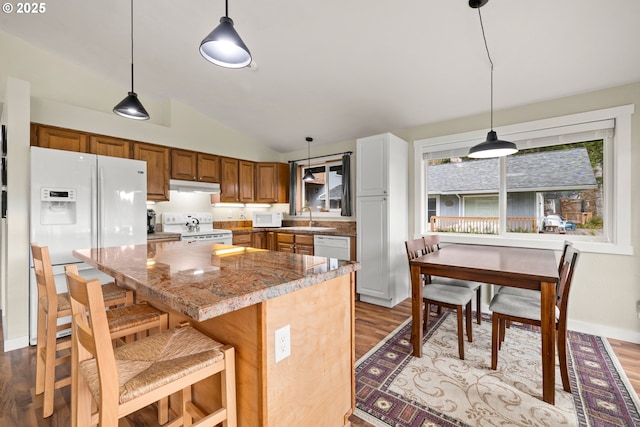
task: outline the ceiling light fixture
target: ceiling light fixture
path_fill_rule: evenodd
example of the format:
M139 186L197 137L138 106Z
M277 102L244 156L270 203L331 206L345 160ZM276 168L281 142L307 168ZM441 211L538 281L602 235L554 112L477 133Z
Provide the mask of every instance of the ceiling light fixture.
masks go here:
M240 37L234 28L234 24L232 19L228 17L228 0L225 0L225 16L220 18L220 24L200 43L200 54L207 60L217 65L228 68L240 68L248 66L252 60L249 50Z
M308 142L308 167L306 173L304 174L303 181L308 182L313 181L316 179L315 178L311 171L310 166L310 144L313 140L314 139L310 137L306 137L306 141Z
M139 120L147 120L151 117L149 115L139 100L137 95L134 90L134 81L133 46L133 0L131 0L131 90L125 98L118 104L114 107L113 111L114 113L124 117Z
M516 153L518 150L515 143L498 139L497 134L493 129L493 73L494 65L490 56L483 25L480 8L486 4L489 0L469 0L469 7L478 9L478 11L482 33L487 54L491 67L491 106L490 110L491 124L491 129L487 135L486 141L476 145L470 149L468 156L472 158L487 158L504 156Z

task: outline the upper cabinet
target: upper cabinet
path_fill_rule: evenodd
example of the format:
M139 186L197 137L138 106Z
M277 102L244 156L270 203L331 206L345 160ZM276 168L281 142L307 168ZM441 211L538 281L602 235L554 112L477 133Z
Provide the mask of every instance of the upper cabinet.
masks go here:
M170 159L169 148L163 146L152 144L134 142L133 147L133 158L137 160L143 160L147 162L147 200L160 201L169 201L169 195Z
M220 202L235 202L250 203L254 201L255 162L223 157L220 160L220 173L221 177L220 182L221 187Z
M284 163L278 163L263 162L255 164L255 202L262 203L288 203L289 199L289 166Z
M220 160L218 156L210 154L178 149L171 149L171 178L175 179L215 183L220 183Z
M89 153L88 134L79 131L54 127L31 123L31 145L40 147L79 152Z
M376 136L362 138L357 140L357 154L356 158L357 162L356 169L358 173L358 179L356 180L357 190L357 196L376 196L388 194L389 189L388 178L390 169L405 173L407 165L401 165L400 169L393 168L389 163L389 135L378 135Z
M89 152L93 154L101 155L124 158L131 158L132 152L132 141L107 136L97 135L89 135Z

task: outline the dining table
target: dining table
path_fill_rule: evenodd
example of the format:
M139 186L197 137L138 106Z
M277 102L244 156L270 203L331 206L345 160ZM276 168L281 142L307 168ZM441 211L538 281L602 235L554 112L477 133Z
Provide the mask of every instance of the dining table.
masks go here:
M559 275L554 250L545 249L469 244L449 244L436 251L421 256L410 261L412 297L412 330L413 356L422 357L423 335L423 285L422 275L446 277L504 286L541 291L541 343L543 391L543 401L554 405L555 399L555 329L556 285Z

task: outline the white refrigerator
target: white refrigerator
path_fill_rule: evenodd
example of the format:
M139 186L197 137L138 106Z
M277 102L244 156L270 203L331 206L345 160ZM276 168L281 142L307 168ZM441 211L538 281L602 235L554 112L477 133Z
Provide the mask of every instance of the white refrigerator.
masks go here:
M58 292L66 292L67 288L64 273L64 265L77 264L81 275L88 278L99 278L103 283L114 279L81 262L71 254L74 249L142 244L147 242L146 204L147 190L146 162L142 161L37 147L31 147L30 182L31 191L30 202L30 241L49 248L56 285ZM37 289L31 260L30 265L30 343L34 345L37 333Z

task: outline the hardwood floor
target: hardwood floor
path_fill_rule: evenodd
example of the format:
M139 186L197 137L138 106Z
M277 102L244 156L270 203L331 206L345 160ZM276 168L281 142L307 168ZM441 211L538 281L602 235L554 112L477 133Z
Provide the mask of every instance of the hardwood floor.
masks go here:
M5 353L1 347L0 360L0 427L65 427L70 425L69 387L56 391L54 415L46 419L42 419L42 395L34 396L35 356L35 346ZM396 328L411 315L411 303L409 299L390 309L360 302L356 302L356 359L358 359ZM609 340L611 345L636 392L640 395L640 345L616 340ZM159 426L155 418L156 412L150 407L128 417L120 422L119 427ZM352 415L350 419L354 427L368 427L372 425Z

